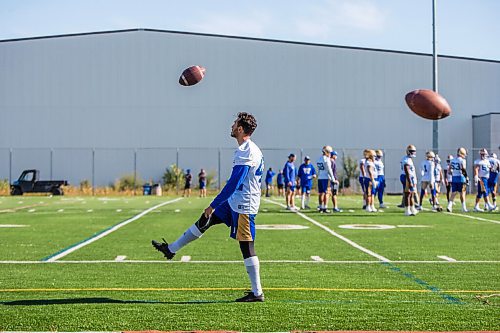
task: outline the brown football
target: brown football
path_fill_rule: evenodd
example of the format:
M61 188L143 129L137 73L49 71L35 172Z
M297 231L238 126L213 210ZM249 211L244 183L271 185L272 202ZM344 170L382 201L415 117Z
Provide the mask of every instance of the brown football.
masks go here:
M205 74L206 69L204 67L195 65L197 66L192 66L184 70L181 75L179 79L179 83L184 86L191 86L196 84L202 80Z
M451 113L451 109L448 103L445 98L440 95L432 90L423 89L419 89L410 92L406 94L405 99L408 106L413 112L421 117L432 120L437 120L442 119L448 117Z

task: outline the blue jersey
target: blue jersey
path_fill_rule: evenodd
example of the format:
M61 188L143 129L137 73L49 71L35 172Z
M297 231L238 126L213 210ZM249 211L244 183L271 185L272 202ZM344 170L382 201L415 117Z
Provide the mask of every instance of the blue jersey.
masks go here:
M299 176L301 186L312 186L312 180L314 175L316 175L316 171L313 165L311 164L307 164L303 163L305 164L301 164L298 170L298 178Z
M284 185L283 174L281 173L280 172L277 176L277 184L280 185Z
M283 172L284 180L285 184L292 183L292 186L295 185L295 180L296 176L295 165L291 162L286 162Z
M272 180L275 175L275 172L271 171L273 170L268 170L266 174L265 181L267 183L272 183Z

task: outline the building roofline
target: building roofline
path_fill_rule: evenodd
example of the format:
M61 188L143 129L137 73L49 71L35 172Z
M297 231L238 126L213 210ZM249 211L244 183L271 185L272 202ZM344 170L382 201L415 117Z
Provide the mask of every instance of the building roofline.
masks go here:
M483 117L483 116L496 115L500 115L500 112L492 112L488 113L479 115L472 115L472 118Z
M211 37L232 39L256 41L288 44L308 46L325 47L332 48L369 51L402 54L424 56L432 56L432 54L428 53L415 52L373 48L348 46L319 43L313 43L275 39L248 37L226 35L207 33L189 32L169 30L142 28L135 28L131 29L102 31L79 33L52 35L20 38L0 40L1 43L24 41L57 38L83 36L121 33L128 32L137 32L141 31L156 32L174 34L189 35ZM468 57L445 55L438 55L438 57L462 60L468 60L495 63L500 63L500 60L487 59Z

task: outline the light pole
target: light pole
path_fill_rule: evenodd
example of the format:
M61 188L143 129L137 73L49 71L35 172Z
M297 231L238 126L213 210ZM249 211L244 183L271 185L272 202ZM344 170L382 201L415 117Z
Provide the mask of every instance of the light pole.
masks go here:
M432 24L433 46L433 90L438 93L438 60L436 48L436 4L437 0L432 0ZM438 120L433 120L433 128L432 145L434 153L438 153L439 147L438 138L439 140L438 124Z

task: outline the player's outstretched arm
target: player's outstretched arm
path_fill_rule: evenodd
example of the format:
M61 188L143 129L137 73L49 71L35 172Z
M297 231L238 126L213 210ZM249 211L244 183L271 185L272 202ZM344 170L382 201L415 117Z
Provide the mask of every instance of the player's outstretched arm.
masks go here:
M212 211L216 209L219 205L228 200L231 196L242 183L245 178L249 172L250 166L244 165L235 165L232 170L230 178L224 187L221 191L212 202L209 207L205 210L205 214L207 218L208 218Z

